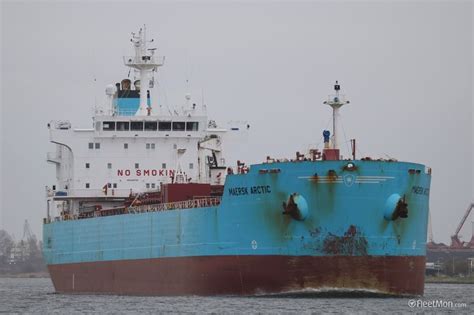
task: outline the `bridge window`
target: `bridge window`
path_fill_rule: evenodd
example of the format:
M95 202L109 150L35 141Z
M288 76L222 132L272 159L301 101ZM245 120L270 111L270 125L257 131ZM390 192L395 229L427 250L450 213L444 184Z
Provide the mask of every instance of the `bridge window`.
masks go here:
M164 121L160 121L158 124L158 130L161 131L171 131L171 122Z
M103 130L106 131L114 131L115 129L115 122L111 121L104 121L103 124Z
M116 129L118 131L129 131L130 129L130 122L117 122Z
M156 131L157 129L157 122L155 121L145 121L145 131Z
M198 131L198 129L199 123L197 122L186 122L186 130L189 131Z
M172 123L173 131L185 131L185 122L174 122Z
M134 131L143 131L143 121L132 121L131 124L131 130Z

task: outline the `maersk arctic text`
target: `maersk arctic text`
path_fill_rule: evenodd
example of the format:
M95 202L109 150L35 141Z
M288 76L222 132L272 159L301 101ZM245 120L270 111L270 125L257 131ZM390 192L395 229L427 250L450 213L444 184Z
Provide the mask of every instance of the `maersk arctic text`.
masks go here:
M56 291L63 293L102 293L144 295L246 295L292 293L324 289L361 290L400 295L421 295L424 289L425 250L431 170L421 164L369 158L356 159L354 140L352 157L342 158L337 145L337 112L346 102L336 81L334 93L325 103L333 109L333 131L324 131L324 149L313 148L306 153L297 152L294 158L277 160L267 157L264 163L249 166L239 161L235 167L226 165L223 147L230 132L250 128L246 124L222 128L208 118L204 106L197 106L186 96L186 106L179 111L162 110L151 106L152 75L163 62L147 44L145 29L131 36L136 55L124 58L125 65L133 69L138 80L127 79L106 88L108 100L103 109L96 109L91 129L73 129L68 121L54 121L49 124L50 138L57 151L48 154L48 161L56 165L57 183L47 188L48 213L44 221L43 239L44 255Z

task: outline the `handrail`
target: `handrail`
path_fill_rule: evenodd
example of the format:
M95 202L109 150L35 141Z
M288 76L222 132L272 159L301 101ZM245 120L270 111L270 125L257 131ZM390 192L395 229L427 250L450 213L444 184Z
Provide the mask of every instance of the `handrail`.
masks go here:
M151 65L160 66L164 64L164 57L162 56L156 56L153 55L149 56L142 56L141 60L138 56L124 56L123 59L125 65L136 65L134 64L146 65L144 64Z
M143 205L131 207L128 208L128 213L133 213L152 212L172 210L179 209L185 209L207 207L216 206L220 204L222 198L218 197L213 197L211 198L205 198L195 199L183 201L164 203L157 204L151 205Z
M150 212L156 212L173 210L186 209L199 208L217 206L221 203L221 197L208 197L206 198L201 198L189 200L174 202L164 203L149 205L132 206L132 207L118 209L104 209L82 214L80 216L67 214L65 215L56 217L52 220L47 218L44 219L44 223L49 223L53 221L58 221L75 220L95 217L108 216L107 212L112 212L112 215L127 214L125 213L136 214Z

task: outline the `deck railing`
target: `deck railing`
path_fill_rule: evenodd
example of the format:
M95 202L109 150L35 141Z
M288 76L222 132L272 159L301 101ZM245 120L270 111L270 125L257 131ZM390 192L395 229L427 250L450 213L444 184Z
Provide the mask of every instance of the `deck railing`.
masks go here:
M68 214L52 218L44 218L44 223L49 223L53 221L59 221L83 219L87 218L126 214L136 214L150 212L168 211L170 210L187 209L209 207L218 206L221 201L221 197L205 197L207 198L202 198L183 201L164 203L149 205L132 206L132 207L125 208L105 209L93 211L87 213L83 213L79 215L68 215Z
M211 198L205 198L195 199L183 201L164 203L157 204L151 205L144 205L129 207L128 209L128 213L134 213L151 212L172 210L179 209L184 209L197 208L217 206L221 203L221 197L213 197Z

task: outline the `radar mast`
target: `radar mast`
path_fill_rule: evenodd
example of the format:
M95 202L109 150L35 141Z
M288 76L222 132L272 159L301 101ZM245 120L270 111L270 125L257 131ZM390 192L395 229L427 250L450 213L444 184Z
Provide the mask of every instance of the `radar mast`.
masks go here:
M138 34L132 32L132 37L130 41L134 44L135 50L135 56L124 56L124 64L129 67L139 71L140 81L140 104L136 114L138 116L142 116L149 115L151 111L151 105L149 106L147 101L148 89L150 86L150 73L157 70L158 67L163 65L164 58L157 58L154 54L156 49L147 49L147 42L152 43L154 40L147 41L146 36L146 24L139 30Z
M345 100L345 96L344 95L340 95L339 90L340 92L340 86L338 82L339 81L336 81L334 86L335 94L333 95L329 95L328 100L323 102L326 104L332 107L333 111L333 115L332 142L332 149L338 149L338 145L337 141L338 137L337 132L338 126L338 122L339 108L346 104L350 103L351 102Z

